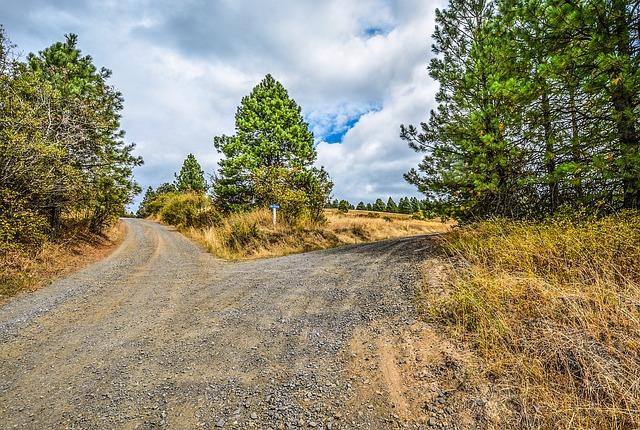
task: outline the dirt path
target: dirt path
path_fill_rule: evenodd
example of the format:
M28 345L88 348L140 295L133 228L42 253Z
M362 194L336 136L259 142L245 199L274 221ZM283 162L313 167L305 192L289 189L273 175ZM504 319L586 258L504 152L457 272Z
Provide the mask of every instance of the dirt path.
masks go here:
M0 308L0 428L275 428L395 428L408 421L412 406L403 392L402 370L396 367L390 337L416 325L412 301L417 266L430 249L428 237L394 240L252 262L226 263L214 258L177 233L149 221L127 220L128 234L120 248L105 260L37 292L17 299Z

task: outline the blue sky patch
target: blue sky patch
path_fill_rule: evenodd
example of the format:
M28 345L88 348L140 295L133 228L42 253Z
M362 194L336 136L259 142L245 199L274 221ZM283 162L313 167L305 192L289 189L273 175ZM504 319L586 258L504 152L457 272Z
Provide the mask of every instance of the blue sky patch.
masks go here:
M384 29L380 27L368 27L363 31L364 36L368 37L372 37L380 35L385 35L389 33L389 29Z
M356 125L362 116L370 112L380 111L381 106L373 104L356 106L343 106L335 107L333 112L313 112L307 115L305 119L310 125L310 127L316 138L316 145L322 142L330 144L341 144L346 133Z

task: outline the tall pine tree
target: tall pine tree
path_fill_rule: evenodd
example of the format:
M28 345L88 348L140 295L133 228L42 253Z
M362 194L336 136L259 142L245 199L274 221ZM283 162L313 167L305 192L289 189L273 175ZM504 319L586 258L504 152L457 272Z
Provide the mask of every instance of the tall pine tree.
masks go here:
M258 169L308 169L316 159L313 136L307 123L303 119L300 108L294 100L290 98L284 86L268 74L252 91L249 95L244 97L235 115L235 136L219 136L214 139L215 148L225 157L219 162L220 168L213 187L214 193L219 204L227 210L234 211L248 209L256 202L254 175Z

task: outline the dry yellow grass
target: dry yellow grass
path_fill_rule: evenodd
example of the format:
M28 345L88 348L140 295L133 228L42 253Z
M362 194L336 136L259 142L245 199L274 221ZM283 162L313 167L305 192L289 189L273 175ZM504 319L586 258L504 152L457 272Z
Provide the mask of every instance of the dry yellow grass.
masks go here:
M448 230L451 225L437 221L425 221L415 220L405 215L351 211L346 214L342 214L335 211L327 211L327 221L324 225L292 226L280 223L273 227L270 210L257 210L252 212L232 215L224 219L221 226L204 229L189 229L185 232L192 238L201 243L213 254L226 259L246 259L278 256L350 244L360 243L414 235L443 232Z
M29 250L12 249L0 251L0 303L21 292L34 290L48 284L54 279L69 273L104 257L114 250L124 237L124 226L120 224L110 229L102 235L97 235L86 232L78 232L56 242L45 242L41 248Z
M489 222L457 230L446 238L444 246L450 256L445 262L444 284L434 288L426 281L422 307L430 320L442 325L454 339L465 340L484 362L486 375L507 390L518 422L524 428L585 429L635 429L640 427L640 214L624 214L587 222L556 221L544 223Z

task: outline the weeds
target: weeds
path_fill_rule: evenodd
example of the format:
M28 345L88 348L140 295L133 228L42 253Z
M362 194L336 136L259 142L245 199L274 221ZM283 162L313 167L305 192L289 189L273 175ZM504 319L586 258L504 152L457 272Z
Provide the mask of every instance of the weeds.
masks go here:
M599 428L626 429L640 426L640 255L640 214L627 213L598 220L578 221L559 219L543 223L495 221L458 229L445 240L444 247L450 258L449 275L444 293L422 292L427 302L424 308L431 319L448 327L453 336L468 341L487 363L486 371L511 390L522 425L526 428Z

